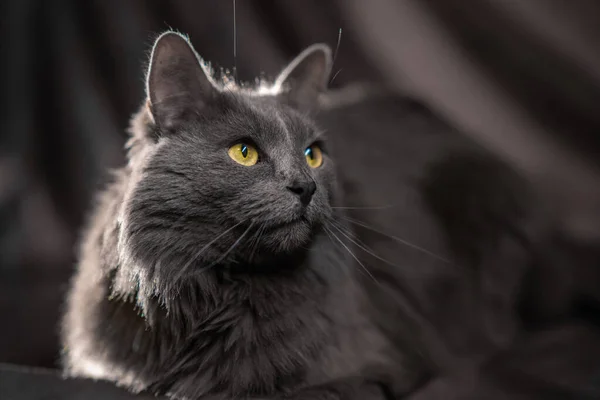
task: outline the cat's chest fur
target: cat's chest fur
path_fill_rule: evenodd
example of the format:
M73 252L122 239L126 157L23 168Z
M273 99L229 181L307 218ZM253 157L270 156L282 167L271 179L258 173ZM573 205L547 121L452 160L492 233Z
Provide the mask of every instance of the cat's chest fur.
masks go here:
M234 395L253 393L262 394L293 390L297 387L355 373L369 363L378 361L381 342L361 312L361 293L353 278L354 272L348 268L346 256L325 237L320 237L313 247L314 254L306 259L312 264L288 275L219 279L214 274L182 287L175 302L168 309L155 298L144 317L135 308L133 299L111 298L111 273L101 277L96 274L112 267L93 265L111 257L99 257L83 265L75 279L80 281L80 290L72 293L70 355L73 374L113 380L134 389L171 393L187 397L210 393ZM103 245L112 246L110 240ZM104 252L97 248L98 255Z
M219 283L216 293L206 296L206 291L190 286L181 292L181 301L167 314L162 312L155 330L156 339L173 350L160 355L160 384L155 388L165 391L182 388L184 393L200 390L205 393L251 393L264 394L288 390L306 381L309 370L316 367L322 355L331 346L336 346L335 322L331 315L329 294L324 282L310 271L303 271L292 278L261 278L253 277L242 280L233 280ZM178 381L173 388L167 387L173 379ZM198 388L189 391L186 387Z

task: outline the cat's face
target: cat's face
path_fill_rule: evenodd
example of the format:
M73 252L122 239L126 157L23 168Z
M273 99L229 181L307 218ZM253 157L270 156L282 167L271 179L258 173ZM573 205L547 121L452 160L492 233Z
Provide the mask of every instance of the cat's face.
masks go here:
M279 84L289 84L290 90L280 95L259 96L215 89L186 41L176 33L159 37L153 53L148 88L154 125L149 154L140 165L133 164L141 178L136 182L125 208L123 228L129 250L135 258L147 263L180 263L192 268L220 263L248 264L272 255L290 253L309 245L312 238L333 214L331 206L335 193L335 175L333 163L328 154L324 136L302 110L315 101L319 90L323 90L329 69L329 54L321 48L304 55L287 69Z

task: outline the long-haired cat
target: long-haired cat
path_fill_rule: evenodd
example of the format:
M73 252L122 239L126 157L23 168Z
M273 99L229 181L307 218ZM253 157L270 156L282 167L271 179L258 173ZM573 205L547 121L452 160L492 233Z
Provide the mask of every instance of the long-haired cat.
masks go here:
M353 257L331 239L331 222L344 229L335 164L328 150L326 136L311 119L321 93L325 90L331 67L330 49L317 44L304 51L280 74L273 86L254 91L216 83L185 37L170 31L156 39L147 75L147 103L133 119L128 164L116 173L114 182L103 192L84 237L63 323L64 364L68 375L110 380L136 391L146 390L179 398L263 398L358 399L379 398L383 395L377 385L360 378L368 367L383 368L396 358L362 312L364 294L356 283Z

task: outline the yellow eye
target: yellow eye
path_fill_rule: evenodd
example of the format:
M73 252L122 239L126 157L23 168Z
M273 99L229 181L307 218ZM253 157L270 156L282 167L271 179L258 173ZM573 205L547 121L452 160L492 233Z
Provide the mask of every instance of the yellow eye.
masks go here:
M308 164L312 168L317 168L321 166L323 161L323 157L321 149L316 145L314 144L305 149L304 153Z
M258 160L258 152L255 147L249 144L242 143L238 143L229 148L228 153L231 158L238 163L245 166L252 166L256 164Z

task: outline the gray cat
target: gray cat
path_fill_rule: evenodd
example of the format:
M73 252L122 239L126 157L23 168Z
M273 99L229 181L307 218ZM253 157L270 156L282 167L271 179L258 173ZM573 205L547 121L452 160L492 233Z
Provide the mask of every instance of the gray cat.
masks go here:
M184 36L169 31L156 39L147 76L147 103L132 121L128 164L117 173L114 181L102 195L84 237L78 268L73 280L62 328L66 374L113 381L134 391L147 391L179 398L381 399L385 395L377 382L365 379L369 371L389 368L398 360L365 316L364 297L350 253L331 239L332 229L348 229L337 205L342 204L334 165L323 134L310 118L325 87L331 70L330 49L319 44L306 49L279 75L273 86L251 90L216 82Z

